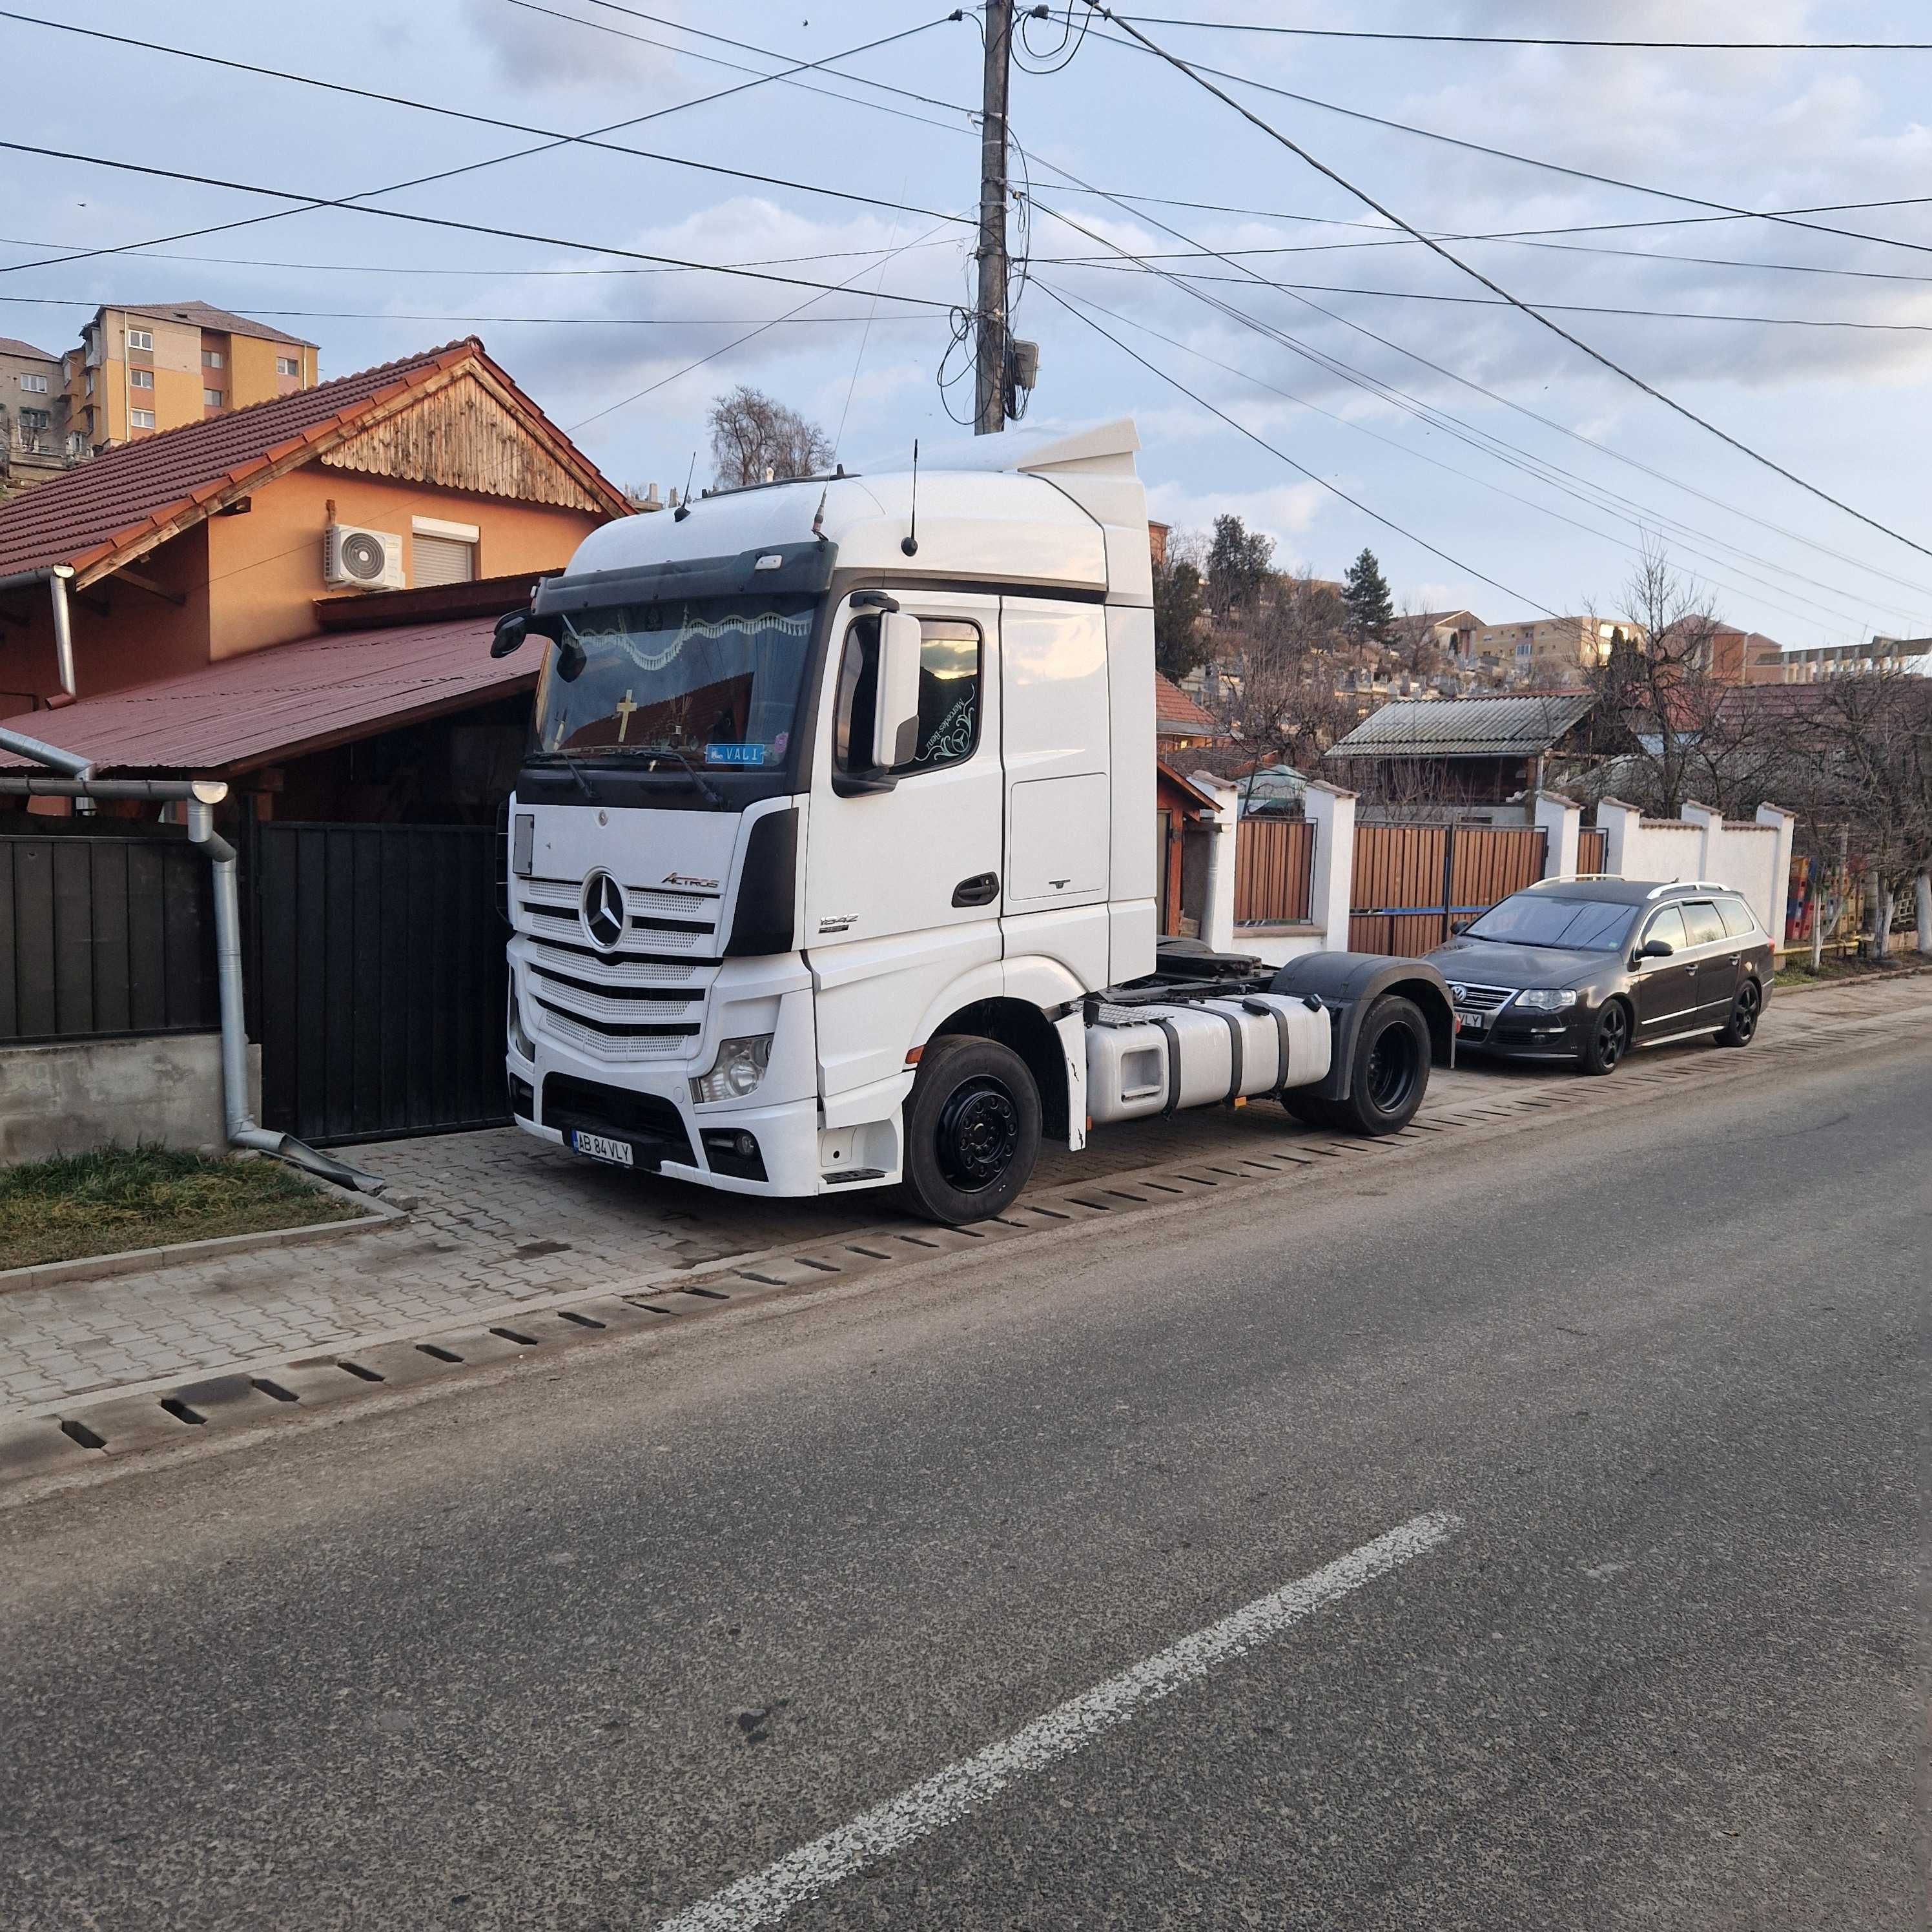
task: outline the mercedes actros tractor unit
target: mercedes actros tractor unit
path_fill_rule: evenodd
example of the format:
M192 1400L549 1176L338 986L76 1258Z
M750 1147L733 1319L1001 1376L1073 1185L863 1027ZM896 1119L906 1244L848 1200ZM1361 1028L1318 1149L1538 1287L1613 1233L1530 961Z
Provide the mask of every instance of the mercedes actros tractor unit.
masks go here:
M1455 1019L1441 975L1420 961L1312 952L1280 968L1158 935L1154 637L1148 526L1130 421L1071 433L983 437L940 466L789 481L718 493L602 527L498 629L493 653L542 650L532 740L508 812L508 1083L518 1125L585 1156L736 1192L795 1197L898 1186L926 1216L956 1225L998 1215L1024 1185L1043 1141L1081 1149L1091 1128L1157 1114L1269 1098L1301 1120L1373 1136L1400 1130L1453 1044Z

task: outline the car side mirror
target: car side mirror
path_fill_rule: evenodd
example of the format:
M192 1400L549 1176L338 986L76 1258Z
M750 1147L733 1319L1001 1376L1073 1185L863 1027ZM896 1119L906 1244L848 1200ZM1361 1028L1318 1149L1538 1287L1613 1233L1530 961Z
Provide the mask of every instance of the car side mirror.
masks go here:
M910 614L895 610L881 615L877 664L872 756L874 768L886 772L910 762L916 754L919 722L919 690L922 641L920 620Z
M1660 938L1652 938L1646 941L1640 949L1637 956L1640 959L1648 958L1666 958L1672 956L1674 949L1670 944Z

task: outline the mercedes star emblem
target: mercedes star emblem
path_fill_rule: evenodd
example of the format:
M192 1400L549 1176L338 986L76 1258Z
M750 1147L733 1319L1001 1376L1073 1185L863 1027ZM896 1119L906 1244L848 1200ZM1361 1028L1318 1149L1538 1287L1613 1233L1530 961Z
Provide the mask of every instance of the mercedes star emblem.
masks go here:
M581 919L586 933L599 950L608 951L614 949L624 934L626 925L626 907L622 888L610 874L601 869L591 873L586 880L581 902Z

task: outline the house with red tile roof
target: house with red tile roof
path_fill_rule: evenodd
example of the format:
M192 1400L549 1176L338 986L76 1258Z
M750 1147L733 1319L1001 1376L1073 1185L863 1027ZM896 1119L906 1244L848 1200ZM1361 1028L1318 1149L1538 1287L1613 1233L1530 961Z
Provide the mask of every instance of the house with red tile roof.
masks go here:
M1155 674L1156 740L1162 758L1178 751L1218 742L1227 735L1214 718L1175 683L1157 670Z

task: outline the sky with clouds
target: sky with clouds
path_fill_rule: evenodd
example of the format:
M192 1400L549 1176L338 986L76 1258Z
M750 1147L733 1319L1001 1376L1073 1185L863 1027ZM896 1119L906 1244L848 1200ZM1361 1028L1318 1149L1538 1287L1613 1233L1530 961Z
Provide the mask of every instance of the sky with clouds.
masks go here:
M1392 214L1444 246L1652 388L1845 506L1838 508L1671 410L1402 235L1353 194L1102 22L1072 44L1054 21L1030 22L1012 97L1028 268L1015 327L1041 345L1036 422L1135 416L1154 514L1190 529L1232 510L1276 538L1277 560L1336 577L1366 543L1410 608L1471 608L1488 621L1616 604L1637 550L1660 543L1732 620L1796 645L1932 631L1932 204L1844 208L1932 190L1931 52L1634 51L1317 39L1163 25L1144 29ZM981 44L976 16L897 0L421 0L405 11L362 0L299 10L216 0L172 11L118 0L16 7L136 44L0 19L0 58L15 80L6 139L89 159L0 152L0 333L62 350L99 302L202 300L274 320L320 344L328 376L473 332L619 481L668 487L706 476L705 409L731 382L758 384L823 423L850 465L895 462L970 408L970 379L940 392L953 308L970 298ZM1630 0L1587 9L1549 0L1143 0L1149 16L1401 32L1745 40L1932 40L1932 16L1906 0ZM409 99L408 106L184 59L170 46ZM221 188L104 167L106 160L221 179ZM893 36L825 70L759 79ZM244 187L364 206L303 208ZM1727 214L1834 208L1778 222Z

